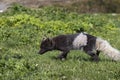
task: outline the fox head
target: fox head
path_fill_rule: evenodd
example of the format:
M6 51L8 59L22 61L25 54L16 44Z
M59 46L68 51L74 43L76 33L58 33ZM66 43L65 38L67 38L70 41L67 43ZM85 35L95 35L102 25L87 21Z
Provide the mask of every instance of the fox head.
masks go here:
M54 49L54 43L52 39L48 38L43 40L42 41L40 47L39 54L43 54L48 51L50 51Z

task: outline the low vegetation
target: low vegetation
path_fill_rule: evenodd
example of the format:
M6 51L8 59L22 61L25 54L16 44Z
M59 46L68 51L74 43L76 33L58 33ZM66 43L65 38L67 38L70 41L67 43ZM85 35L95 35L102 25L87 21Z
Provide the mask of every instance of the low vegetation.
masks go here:
M30 9L17 4L14 4L13 6L9 8L9 10L5 12L0 14L0 68L0 80L119 80L120 78L120 62L115 62L105 57L101 54L100 57L101 58L100 62L96 63L95 62L91 62L89 56L84 53L85 52L79 51L71 51L71 52L68 56L67 60L63 61L57 60L54 57L58 55L59 53L58 51L54 51L46 53L47 54L41 55L37 54L39 49L39 45L43 37L51 37L62 34L72 34L78 32L79 32L80 28L82 28L88 33L97 36L101 37L107 40L111 43L111 45L120 50L120 45L119 47L120 41L120 28L119 30L120 24L120 16L119 14L115 15L109 14L79 14L74 12L66 11L68 10L62 8L49 6L50 7L45 7L37 9Z

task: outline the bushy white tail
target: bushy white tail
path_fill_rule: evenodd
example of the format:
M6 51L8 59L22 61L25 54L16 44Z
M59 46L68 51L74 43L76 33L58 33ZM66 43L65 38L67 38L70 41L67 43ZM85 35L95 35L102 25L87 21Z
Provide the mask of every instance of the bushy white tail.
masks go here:
M120 61L120 51L119 51L111 46L107 41L100 38L97 38L96 43L96 49L103 52L103 53L109 57L113 60L118 61Z

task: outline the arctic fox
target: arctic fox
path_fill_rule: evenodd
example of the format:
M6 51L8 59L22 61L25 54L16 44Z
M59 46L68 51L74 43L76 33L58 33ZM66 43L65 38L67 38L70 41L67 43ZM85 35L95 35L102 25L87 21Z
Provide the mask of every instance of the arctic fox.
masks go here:
M81 50L81 49L86 53L91 56L92 60L95 61L99 61L99 57L98 57L100 52L102 52L113 60L117 61L120 60L120 52L116 49L111 46L107 41L102 39L88 34L84 32L79 33L67 35L60 35L52 38L48 38L44 40L41 42L39 54L43 54L48 51L56 50L60 50L62 53L57 57L60 59L64 59L68 56L67 55L70 51L71 50Z

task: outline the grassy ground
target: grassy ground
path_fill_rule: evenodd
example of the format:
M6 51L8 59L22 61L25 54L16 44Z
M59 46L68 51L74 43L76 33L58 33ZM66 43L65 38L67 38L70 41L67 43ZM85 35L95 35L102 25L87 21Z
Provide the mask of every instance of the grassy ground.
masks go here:
M79 27L83 27L89 33L99 36L109 41L113 47L114 47L120 50L120 36L120 32L119 28L120 24L120 15L118 15L102 14L93 15L95 14L85 14L69 13L65 12L60 9L56 9L51 7L38 10L30 10L20 6L15 5L15 7L13 7L11 11L6 12L2 14L0 14L0 46L0 80L119 80L120 78L120 62L115 62L105 57L101 52L100 56L100 60L98 63L90 61L90 57L88 55L81 51L71 51L68 55L67 60L62 61L54 59L59 53L59 51L55 51L47 52L46 54L42 55L37 54L39 50L39 46L40 42L46 33L49 37L65 33L75 33L76 29L79 29Z
M1 42L0 47L0 80L41 80L119 80L120 78L120 62L115 62L106 57L101 53L100 56L100 60L98 63L90 61L90 57L88 55L81 51L71 51L68 55L68 56L67 60L62 61L54 59L59 53L59 51L55 51L47 52L46 54L42 55L37 54L39 50L39 44L37 45L33 43L25 45L20 45L16 46L17 38L12 41L10 40L5 41L7 42ZM119 34L113 35L112 39L114 40L110 41L113 46L118 49L120 49L120 45L119 47L120 41L119 42L120 35L119 37L120 32L117 33Z
M3 80L42 80L109 80L107 79L114 80L119 80L120 76L120 63L118 62L114 62L109 59L108 59L101 54L100 57L101 60L98 63L90 61L90 57L83 52L79 51L71 51L69 55L68 56L67 60L61 61L54 58L55 57L57 56L59 52L58 51L54 51L46 53L47 54L41 55L37 54L39 48L28 45L29 46L22 46L13 48L7 47L3 48L3 46L1 46L1 52L5 54L1 54L0 55L2 55L2 59L0 61L0 79Z

